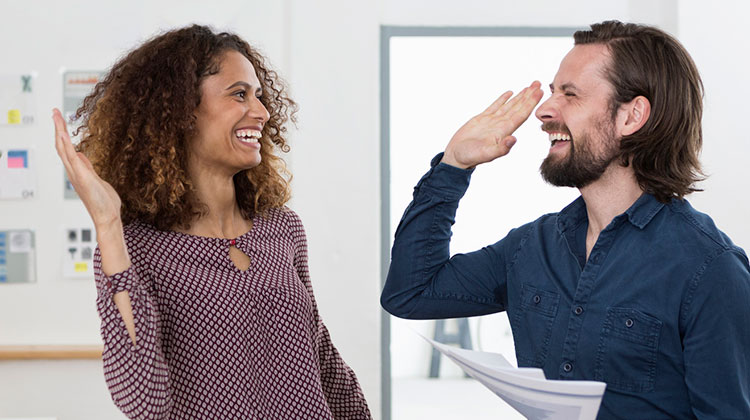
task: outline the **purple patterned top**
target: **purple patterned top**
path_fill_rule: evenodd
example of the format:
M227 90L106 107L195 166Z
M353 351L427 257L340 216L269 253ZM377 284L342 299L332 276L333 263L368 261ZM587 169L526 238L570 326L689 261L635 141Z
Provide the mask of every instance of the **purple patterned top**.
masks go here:
M318 313L308 273L306 237L299 216L287 208L270 211L267 217L255 217L251 231L237 238L235 246L250 257L252 263L246 271L238 270L229 257L230 239L201 237L170 231L160 231L147 224L135 223L125 227L125 238L133 265L127 270L109 277L102 273L100 255L97 248L94 265L98 293L97 306L102 321L103 353L105 378L116 405L131 419L368 419L371 415L355 375L338 354ZM138 347L133 346L119 312L112 299L113 294L127 289L133 306Z

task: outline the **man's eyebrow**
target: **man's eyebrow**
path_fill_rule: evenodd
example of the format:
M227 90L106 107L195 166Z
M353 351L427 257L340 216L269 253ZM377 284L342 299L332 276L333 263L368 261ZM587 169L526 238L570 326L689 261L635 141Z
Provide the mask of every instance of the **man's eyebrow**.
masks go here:
M570 83L566 83L561 86L562 91L563 90L578 90L576 86L574 84Z

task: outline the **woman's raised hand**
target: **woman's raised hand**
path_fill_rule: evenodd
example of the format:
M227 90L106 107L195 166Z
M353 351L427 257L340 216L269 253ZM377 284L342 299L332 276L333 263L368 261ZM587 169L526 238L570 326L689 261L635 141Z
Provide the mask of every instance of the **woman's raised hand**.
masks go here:
M120 215L121 200L112 186L103 180L96 174L90 161L81 153L76 151L68 133L65 121L60 111L56 107L53 111L53 119L55 127L55 147L63 163L69 179L85 206L93 221L97 231L106 231L111 226L120 226L121 222Z
M442 162L464 169L488 162L507 154L516 142L516 138L512 136L516 129L527 120L530 114L541 99L543 95L540 82L534 81L531 85L522 90L519 94L511 98L512 92L508 91L503 94L484 111L471 119L456 132L446 148Z

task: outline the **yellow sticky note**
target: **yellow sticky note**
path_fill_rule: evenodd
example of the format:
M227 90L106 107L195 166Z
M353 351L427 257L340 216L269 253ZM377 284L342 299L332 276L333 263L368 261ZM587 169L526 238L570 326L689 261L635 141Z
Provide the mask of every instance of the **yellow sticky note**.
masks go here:
M74 270L76 272L86 272L88 269L87 263L85 262L77 262L79 263L75 263Z
M21 114L20 110L16 109L10 109L7 114L7 118L8 124L20 124L21 122Z

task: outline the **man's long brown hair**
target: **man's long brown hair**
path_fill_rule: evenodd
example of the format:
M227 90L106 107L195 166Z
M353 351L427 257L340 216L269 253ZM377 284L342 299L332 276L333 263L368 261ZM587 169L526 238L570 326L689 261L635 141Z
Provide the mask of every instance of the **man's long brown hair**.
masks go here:
M674 38L665 32L651 26L611 21L591 25L591 30L577 31L574 35L575 44L603 44L608 47L611 57L611 63L605 74L615 90L611 99L611 111L614 116L621 104L629 102L637 96L643 96L649 100L651 107L650 115L644 126L636 132L621 139L622 164L626 166L631 164L641 188L663 202L701 190L695 187L695 183L705 178L700 166L699 156L702 145L702 111L703 85L695 64L683 46Z

